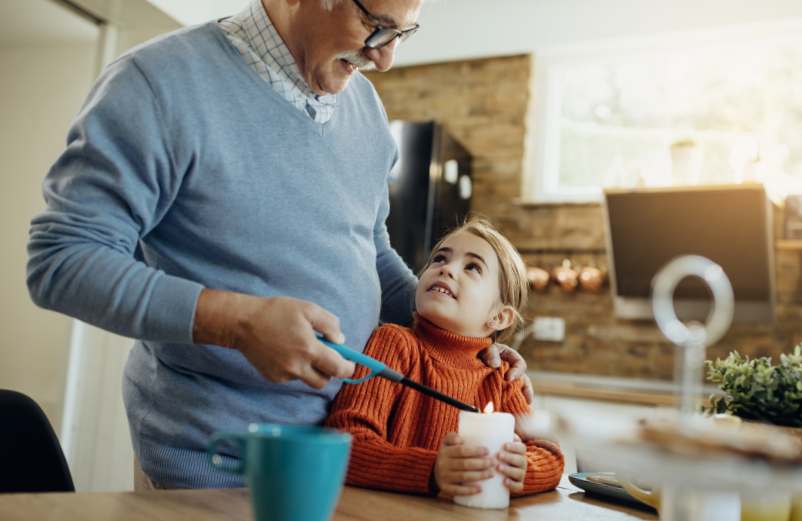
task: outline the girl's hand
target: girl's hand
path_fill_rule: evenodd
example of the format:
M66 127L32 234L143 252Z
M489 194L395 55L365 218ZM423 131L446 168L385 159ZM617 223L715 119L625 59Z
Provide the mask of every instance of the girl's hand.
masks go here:
M451 433L446 435L438 452L434 470L434 479L440 493L448 497L473 495L481 491L480 485L476 482L492 477L493 473L493 461L488 455L488 451L485 447L465 445L457 433Z
M504 476L504 484L513 493L519 493L523 491L524 481L527 466L526 447L521 441L515 441L504 444L498 454L498 460L497 471Z

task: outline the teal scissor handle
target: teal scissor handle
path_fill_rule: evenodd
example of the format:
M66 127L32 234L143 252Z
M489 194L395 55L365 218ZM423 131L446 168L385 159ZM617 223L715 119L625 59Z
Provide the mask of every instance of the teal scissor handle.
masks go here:
M322 343L338 352L342 357L355 363L367 367L371 372L367 375L361 378L357 379L344 378L343 381L350 384L357 384L362 383L375 376L387 371L386 365L373 358L350 348L342 344L334 343L318 335L318 340Z

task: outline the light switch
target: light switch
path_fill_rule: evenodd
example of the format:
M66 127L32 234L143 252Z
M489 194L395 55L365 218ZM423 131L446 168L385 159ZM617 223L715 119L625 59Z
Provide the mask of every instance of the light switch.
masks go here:
M551 342L562 342L565 337L565 322L563 318L557 317L536 317L533 323L532 330L532 336L537 340Z

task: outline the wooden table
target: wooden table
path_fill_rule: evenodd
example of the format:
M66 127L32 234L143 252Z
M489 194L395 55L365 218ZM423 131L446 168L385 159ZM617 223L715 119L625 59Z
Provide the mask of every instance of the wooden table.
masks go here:
M192 490L139 492L54 494L18 494L0 495L0 521L46 520L51 521L185 521L252 521L248 494L245 489ZM446 500L412 496L345 487L333 521L445 521L454 520L467 521L528 520L537 521L596 520L601 521L656 520L657 516L649 512L600 501L587 497L565 480L556 491L513 500L509 510L479 510L458 506Z

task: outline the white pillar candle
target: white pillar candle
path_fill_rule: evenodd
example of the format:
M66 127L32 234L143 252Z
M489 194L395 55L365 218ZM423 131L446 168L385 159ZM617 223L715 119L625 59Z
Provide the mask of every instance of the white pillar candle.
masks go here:
M514 417L508 413L493 413L491 404L484 410L491 412L475 413L460 410L458 433L465 444L475 446L482 446L488 449L489 456L495 459L504 444L514 440ZM477 494L465 496L454 496L454 502L460 505L477 508L496 509L507 508L509 504L509 490L504 484L504 477L498 473L494 465L492 477L480 482L481 492Z

